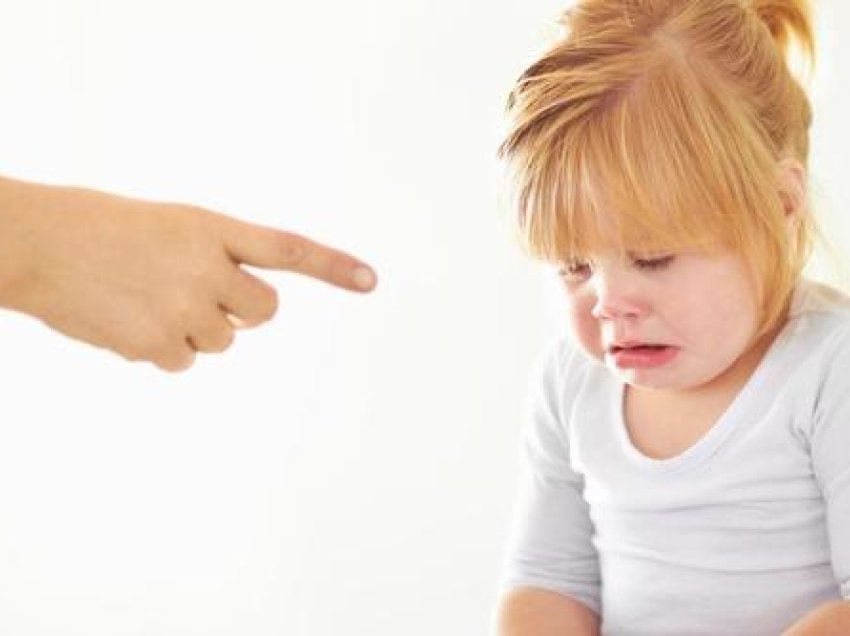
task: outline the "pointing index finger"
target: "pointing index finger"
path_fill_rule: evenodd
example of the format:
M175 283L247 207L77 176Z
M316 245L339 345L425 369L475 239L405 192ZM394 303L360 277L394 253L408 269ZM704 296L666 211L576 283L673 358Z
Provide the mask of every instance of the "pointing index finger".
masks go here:
M312 277L342 288L361 291L370 291L376 285L376 276L371 268L352 256L342 251L293 233L276 230L281 255L280 268Z
M265 227L239 223L238 227L232 229L227 248L233 258L242 263L267 269L284 270L306 275L344 289L365 292L370 291L376 286L377 278L371 267L347 253L295 233Z

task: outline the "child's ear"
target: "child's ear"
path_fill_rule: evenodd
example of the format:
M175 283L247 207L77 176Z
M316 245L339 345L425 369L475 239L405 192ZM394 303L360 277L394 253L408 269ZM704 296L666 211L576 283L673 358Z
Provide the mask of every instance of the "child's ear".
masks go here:
M779 161L779 179L778 188L786 219L790 221L796 221L800 215L806 213L807 176L805 167L797 158L787 157Z

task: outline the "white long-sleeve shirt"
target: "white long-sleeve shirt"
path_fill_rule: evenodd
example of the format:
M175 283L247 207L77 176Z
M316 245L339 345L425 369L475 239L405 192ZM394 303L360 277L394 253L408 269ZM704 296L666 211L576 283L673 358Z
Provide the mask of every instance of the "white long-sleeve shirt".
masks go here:
M775 636L822 602L850 597L850 300L823 286L803 282L795 294L788 323L726 412L698 442L676 457L658 460L643 455L631 442L622 416L623 384L612 373L563 340L547 357L533 389L525 449L528 469L505 569L504 587L533 586L569 595L600 613L605 636Z

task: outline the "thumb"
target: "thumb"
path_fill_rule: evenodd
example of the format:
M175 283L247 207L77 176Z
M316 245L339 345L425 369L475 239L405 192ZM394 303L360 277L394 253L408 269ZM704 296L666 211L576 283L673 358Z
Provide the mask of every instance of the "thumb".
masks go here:
M375 287L377 280L374 270L363 262L340 250L319 243L301 235L273 228L242 222L225 216L225 246L231 258L239 263L269 269L289 271L309 276L341 288L356 291L370 291Z

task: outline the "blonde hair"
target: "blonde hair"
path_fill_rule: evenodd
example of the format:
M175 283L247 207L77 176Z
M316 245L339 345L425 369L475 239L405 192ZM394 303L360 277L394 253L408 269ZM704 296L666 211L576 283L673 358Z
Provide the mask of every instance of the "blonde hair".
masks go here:
M584 0L562 16L567 35L522 74L508 100L511 129L499 152L511 170L519 225L529 251L536 257L556 262L584 257L613 242L620 249L655 251L696 247L707 250L720 245L740 253L757 277L762 314L762 332L767 331L782 315L810 251L814 227L810 214L800 214L795 237L789 237L778 177L781 160L791 157L807 165L811 111L807 96L789 69L786 58L793 39L813 61L814 43L808 3L801 0Z

